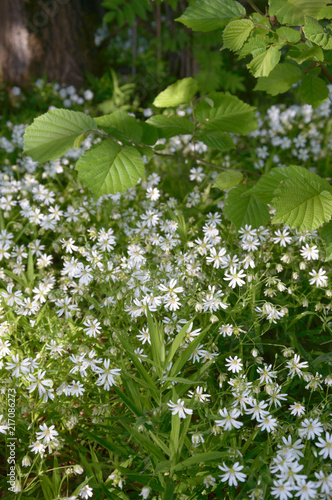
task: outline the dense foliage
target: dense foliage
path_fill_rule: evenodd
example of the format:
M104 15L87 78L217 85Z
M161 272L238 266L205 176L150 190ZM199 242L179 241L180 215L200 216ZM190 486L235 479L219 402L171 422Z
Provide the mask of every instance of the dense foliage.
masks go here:
M99 81L90 76L94 92L37 81L32 92L13 87L9 98L17 113L13 121L2 120L0 191L0 369L3 385L0 407L0 432L5 438L2 454L8 473L1 486L7 499L138 499L274 499L327 500L332 498L331 319L332 198L331 175L331 94L328 69L331 46L331 6L323 0L271 0L264 13L251 0L249 9L234 0L196 0L179 13L178 21L199 34L213 32L210 42L215 45L217 38L240 59L250 57L245 66L257 80L256 90L274 96L292 90L305 101L300 105L287 102L257 108L227 91L232 88L202 85L202 78L186 76L155 92L148 108L142 105L132 82L123 84L113 71ZM168 16L182 9L177 1L150 4L136 1L105 0L105 23L117 23L121 37L125 19L137 37L153 14L158 32L164 7ZM166 58L159 45L159 58Z

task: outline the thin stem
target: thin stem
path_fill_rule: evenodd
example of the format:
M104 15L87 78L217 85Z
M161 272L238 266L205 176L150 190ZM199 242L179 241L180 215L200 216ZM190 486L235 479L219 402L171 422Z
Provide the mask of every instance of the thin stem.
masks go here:
M318 65L321 69L324 75L329 81L331 84L332 82L332 76L326 69L322 64L318 64Z
M192 155L195 160L209 166L211 166L218 169L226 171L230 169L223 167L221 167L219 166L201 159L195 155ZM245 169L236 169L236 170L250 174L261 177L261 175L255 172L250 171Z
M252 7L252 9L258 13L259 14L263 16L265 16L263 12L256 6L252 0L246 0L248 4Z

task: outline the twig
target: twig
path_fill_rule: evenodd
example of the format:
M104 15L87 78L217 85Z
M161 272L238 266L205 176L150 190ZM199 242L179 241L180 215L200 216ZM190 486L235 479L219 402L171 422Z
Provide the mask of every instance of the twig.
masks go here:
M209 166L211 166L218 169L226 171L230 169L223 167L221 167L219 166L201 159L195 155L192 155L195 160ZM255 172L250 171L245 169L236 169L236 170L250 174L261 177L261 175Z
M264 17L265 17L263 12L256 6L252 0L246 0L247 2L252 8L254 10L259 14Z
M321 69L323 73L329 81L331 84L332 82L332 76L326 69L322 64L318 64L318 65Z

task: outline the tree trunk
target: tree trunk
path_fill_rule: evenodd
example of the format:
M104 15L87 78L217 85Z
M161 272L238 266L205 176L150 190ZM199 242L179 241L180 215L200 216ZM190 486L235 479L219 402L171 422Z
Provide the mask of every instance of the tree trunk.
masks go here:
M30 46L29 33L27 29L27 19L24 7L24 0L1 0L0 5L0 80L7 81L20 84L28 78L29 67L32 59L32 55Z
M0 55L1 77L3 81L19 84L25 84L30 79L47 75L48 80L78 86L83 82L85 71L96 72L97 55L94 45L93 34L101 18L100 0L0 0Z

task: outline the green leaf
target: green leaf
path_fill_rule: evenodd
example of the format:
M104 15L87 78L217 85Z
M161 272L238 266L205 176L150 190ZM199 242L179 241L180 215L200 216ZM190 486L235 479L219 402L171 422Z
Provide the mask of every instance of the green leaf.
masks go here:
M255 108L245 103L236 97L228 93L222 93L214 92L209 94L205 100L199 102L196 107L195 114L198 121L204 124L207 130L217 130L223 132L228 132L242 134L246 134L253 131L257 128L257 120L255 116Z
M303 79L299 88L299 95L307 104L311 104L315 109L328 98L329 92L328 88L324 81L321 78L309 75L306 75Z
M254 186L254 187L248 190L246 194L253 194L257 199L263 203L271 203L275 192L280 186L283 181L293 176L305 175L304 172L310 172L310 174L315 175L302 167L296 166L291 166L287 167L278 167L274 168L268 173L263 175Z
M240 60L241 59L251 54L254 58L260 54L264 53L269 45L269 39L264 37L264 38L256 36L252 36L244 45L241 50L240 50L238 55Z
M157 107L175 107L181 104L185 104L190 102L198 90L198 84L193 78L189 77L180 80L170 85L155 98L153 105Z
M247 66L251 73L256 77L267 77L273 69L278 63L280 59L281 55L281 51L275 46L271 46L270 48L263 53L256 56Z
M329 190L326 189L324 183L306 179L307 178L301 177L286 179L277 191L272 203L276 211L275 215L272 221L274 223L283 223L292 228L297 228L302 231L307 230L313 231L319 227L325 222L329 221L332 215L332 193L329 185Z
M228 150L234 147L234 143L230 135L226 133L219 130L215 130L211 129L206 131L200 131L196 134L196 138L201 141L205 143L209 147L214 148L220 150Z
M139 143L142 139L143 131L141 126L139 122L133 117L129 115L123 110L120 110L113 113L96 118L95 117L96 124L102 128L107 129L107 132L114 137L120 140L125 139L130 140L135 143Z
M143 132L142 138L142 142L147 145L152 146L157 142L160 137L159 136L158 129L150 124L146 123L147 122L142 122L141 125Z
M179 440L180 428L180 419L178 414L172 414L171 419L171 424L170 443L171 459L175 457L177 453L178 449ZM174 399L177 400L177 398Z
M110 141L105 141L88 150L78 161L75 168L79 173L78 177L84 186L91 190L96 198L106 194L114 194L118 192L124 192L129 188L135 186L137 182L144 174L144 165L140 154L134 147L128 146L122 147L117 143Z
M74 146L75 139L83 133L83 132L97 130L97 125L94 119L85 114L85 113L61 109L51 110L35 119L31 125L26 130L24 136L24 152L30 156L35 160L41 162L56 160Z
M211 325L210 325L204 329L189 345L181 354L179 358L175 361L174 365L173 365L169 374L170 377L176 377L181 371L181 370L188 360L196 348L199 344L204 338L210 328Z
M297 45L290 48L291 49L288 51L287 58L295 60L299 65L308 60L311 60L320 62L324 62L324 54L322 49L318 46L309 46L310 42L305 42L307 43Z
M227 25L230 21L236 17L246 15L246 10L239 2L232 0L196 0L193 4L188 7L185 11L176 21L182 22L186 26L190 28L194 31L200 31L205 32L212 31Z
M298 30L284 26L284 27L279 28L276 30L276 34L280 37L285 39L289 42L292 43L296 43L300 41L301 39L301 34Z
M213 461L220 461L220 459L226 457L225 452L214 451L210 451L210 452L199 453L182 461L174 467L174 470L179 471L177 470L182 470L184 469L200 463L205 464L206 462Z
M167 354L167 355L165 363L167 367L172 360L175 354L178 350L183 340L190 325L193 321L194 320L189 320L181 329L173 341Z
M249 36L254 26L251 20L247 19L241 19L239 20L235 20L228 23L223 32L223 41L224 43L223 48L227 48L233 51L238 51L243 45Z
M29 249L28 258L27 273L27 277L29 285L31 289L33 288L34 278L34 261L32 252L30 248Z
M143 414L138 408L132 401L131 398L127 397L118 387L114 386L113 389L114 391L119 397L126 405L132 413L134 413L135 416L138 417L142 416Z
M154 445L150 439L145 435L129 425L125 424L120 418L119 422L134 438L137 443L141 445L148 453L150 455L155 458L156 462L163 460L165 458L162 450L158 446Z
M177 135L181 135L192 134L194 130L194 123L185 118L177 116L156 115L148 119L147 123L152 125L161 129L161 137L165 137L167 139Z
M223 172L216 177L213 187L216 187L222 190L227 190L232 188L240 183L244 175L240 172L235 170L229 170Z
M328 261L332 259L332 219L330 222L322 227L321 230L320 234L325 246L325 252L326 256L325 257L325 261Z
M162 371L165 359L165 345L163 331L162 326L154 322L150 312L147 308L147 318L150 336L151 341L152 359L161 370Z
M280 63L275 67L267 77L263 77L259 78L256 85L254 89L256 91L264 91L273 96L284 93L290 89L294 84L298 82L303 75L303 73L297 65L289 63Z
M303 179L308 182L312 181L321 183L322 190L330 188L328 182L312 172L303 167L292 165L285 167L278 167L274 168L268 173L263 175L254 186L245 193L248 194L252 194L260 201L267 204L271 203L277 189L281 187L285 180L292 178L297 179Z
M174 500L174 495L176 484L172 479L168 479L166 482L166 486L165 491L163 496L163 500Z
M284 24L294 26L304 25L305 16L311 16L317 18L322 18L323 10L330 2L327 0L269 0L269 16L276 16L280 24Z
M228 194L227 203L224 210L225 215L231 220L238 230L246 224L250 225L254 228L258 228L268 222L270 218L269 212L267 206L256 198L252 193L246 193L246 186L238 186L230 191ZM246 197L242 195L247 194Z
M316 19L309 16L305 18L305 26L303 27L303 31L307 39L329 51L332 47L332 39Z

